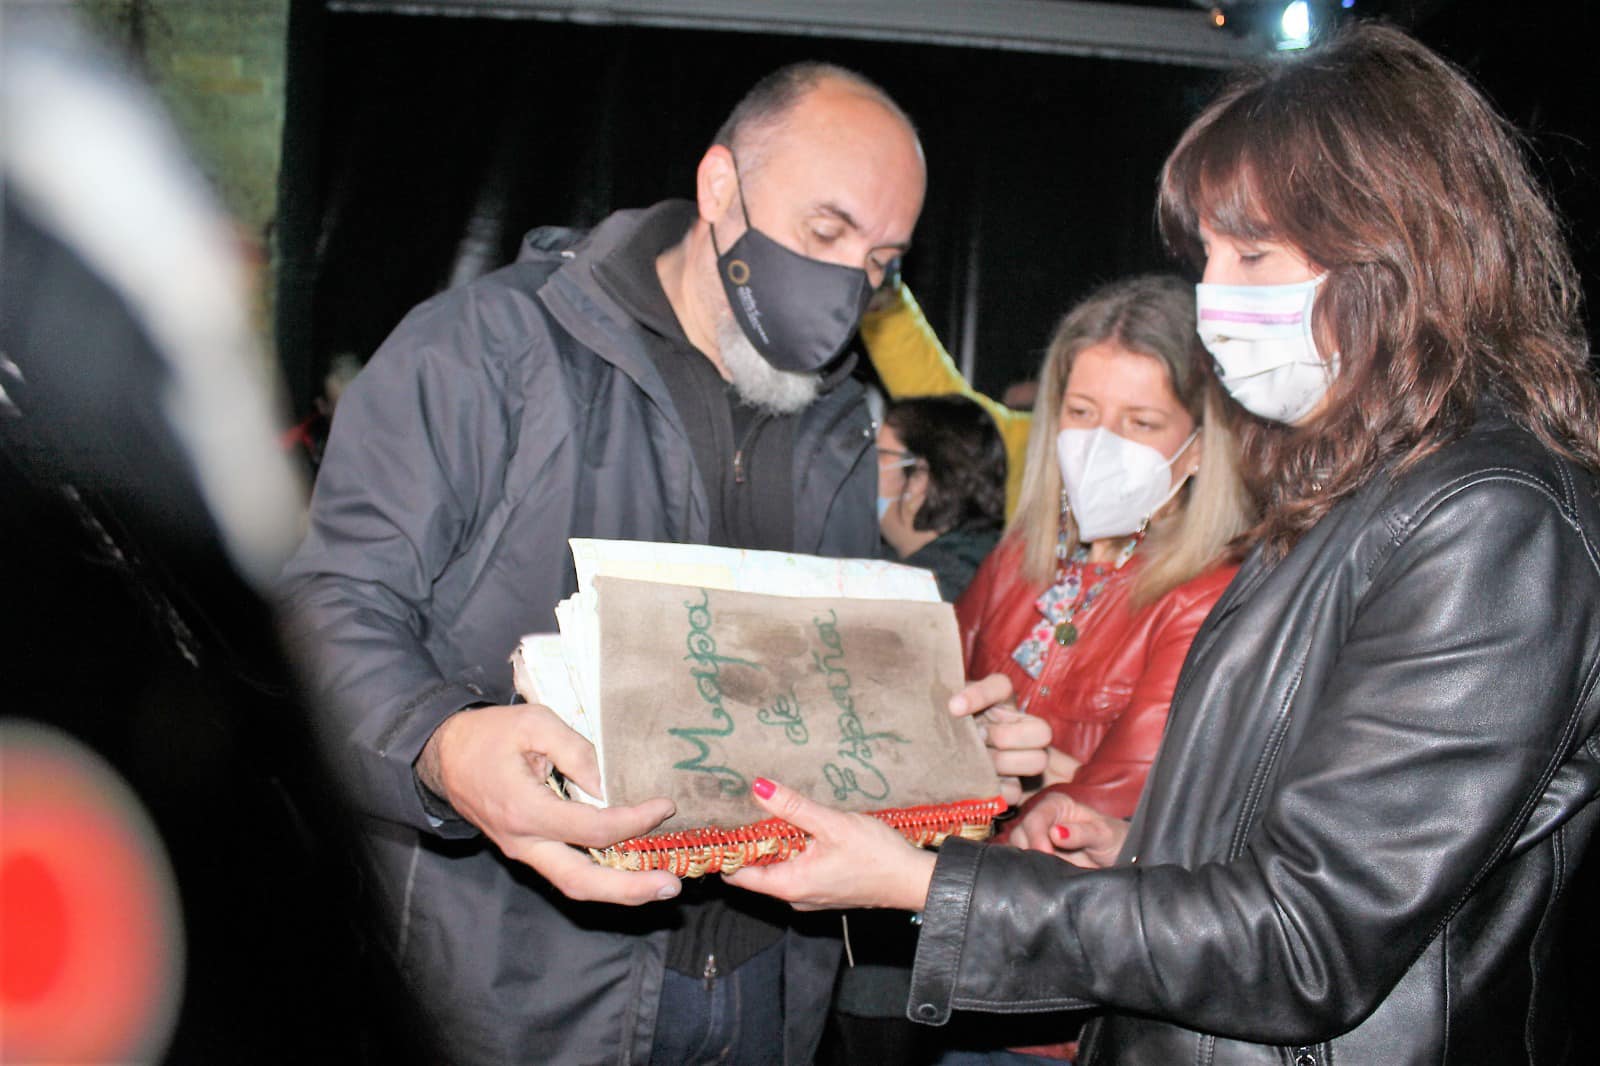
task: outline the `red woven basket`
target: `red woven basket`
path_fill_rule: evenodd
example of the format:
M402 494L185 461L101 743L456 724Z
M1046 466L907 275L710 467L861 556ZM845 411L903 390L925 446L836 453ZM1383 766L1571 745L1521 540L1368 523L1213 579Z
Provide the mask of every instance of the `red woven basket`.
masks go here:
M783 819L772 818L732 829L705 828L656 834L627 840L605 849L589 849L595 860L605 866L626 870L666 870L680 877L696 877L718 872L731 872L745 866L781 862L804 851L810 837ZM969 839L985 839L991 833L993 820L1007 807L1002 797L868 812L872 816L898 830L908 841L920 847L936 846L953 834Z

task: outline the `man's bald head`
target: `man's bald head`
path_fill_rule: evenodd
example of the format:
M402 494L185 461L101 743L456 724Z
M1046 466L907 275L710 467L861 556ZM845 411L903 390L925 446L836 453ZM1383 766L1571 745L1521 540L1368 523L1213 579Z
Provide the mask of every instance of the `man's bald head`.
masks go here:
M712 143L728 148L748 172L758 169L764 162L772 135L782 129L796 107L814 91L824 88L864 98L875 103L899 121L914 143L918 137L911 120L886 91L869 79L844 67L817 61L803 61L785 66L767 75L754 85L735 106L714 137Z
M889 264L908 248L925 193L925 163L913 125L884 91L856 73L828 64L804 63L783 68L760 81L735 108L696 169L697 219L682 242L659 257L658 273L691 342L709 357L749 403L777 410L795 410L815 394L814 372L781 370L759 353L738 321L717 263L724 250L734 249L750 230L801 260L859 271L868 290L880 283ZM785 307L790 321L803 322L814 312L832 327L861 309L839 305L834 290L816 307L793 305L817 298L805 290L786 290L781 283L760 297L768 312ZM807 278L829 277L824 289L837 290L838 273L812 271ZM788 391L786 380L806 388ZM729 276L730 285L746 284Z

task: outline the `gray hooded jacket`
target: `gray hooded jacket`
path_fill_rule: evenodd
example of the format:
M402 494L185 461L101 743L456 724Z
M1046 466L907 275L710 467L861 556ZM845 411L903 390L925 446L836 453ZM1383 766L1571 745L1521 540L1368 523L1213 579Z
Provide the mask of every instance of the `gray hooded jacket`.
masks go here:
M679 415L634 323L593 279L591 266L622 247L656 207L613 214L588 235L564 230L534 230L515 264L429 300L409 314L343 396L314 495L309 533L284 574L286 605L315 671L331 749L370 825L380 882L394 916L398 956L447 1039L446 1050L459 1063L628 1063L648 1060L673 903L634 908L572 903L501 853L463 820L434 817L419 793L412 766L430 734L449 714L475 703L510 701L509 655L522 633L554 630L554 604L576 590L567 539L575 536L704 543L708 527L707 495ZM877 547L871 429L861 386L841 370L819 398L796 417L793 475L795 550L841 557L869 557ZM785 1062L808 1062L818 1041L837 962L838 940L794 926L787 935Z

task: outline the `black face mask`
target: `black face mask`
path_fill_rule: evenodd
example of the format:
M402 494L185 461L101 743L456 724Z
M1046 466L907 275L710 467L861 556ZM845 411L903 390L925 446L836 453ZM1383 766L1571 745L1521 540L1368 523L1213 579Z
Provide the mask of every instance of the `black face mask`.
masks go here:
M714 225L712 235L719 275L736 320L750 343L773 367L790 372L815 372L838 356L855 330L872 295L866 270L827 263L793 252L756 229L750 222L741 183L739 193L746 224L746 232L725 251L717 247Z

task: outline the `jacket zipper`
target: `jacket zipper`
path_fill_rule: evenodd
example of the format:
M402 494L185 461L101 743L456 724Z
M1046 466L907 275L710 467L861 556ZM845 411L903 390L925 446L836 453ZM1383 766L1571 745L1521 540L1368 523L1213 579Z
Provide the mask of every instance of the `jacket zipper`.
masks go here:
M744 458L746 450L752 443L755 437L770 418L766 415L758 415L746 430L744 437L738 444L733 459L733 468L735 484L740 486L746 482Z

